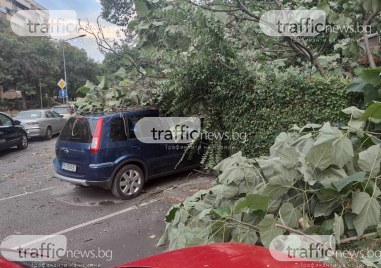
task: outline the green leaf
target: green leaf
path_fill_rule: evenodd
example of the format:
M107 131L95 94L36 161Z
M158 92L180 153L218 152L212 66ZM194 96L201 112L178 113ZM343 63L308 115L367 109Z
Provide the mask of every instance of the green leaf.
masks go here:
M277 222L273 215L271 214L267 214L257 226L259 229L260 236L261 242L265 247L269 247L271 241L276 237L283 234L283 230L277 227L276 226Z
M379 203L376 198L372 197L366 192L358 192L360 193L355 193L352 199L352 212L358 215L354 219L353 223L356 229L357 235L359 236L363 235L366 229L371 226L376 226L379 224L380 216L380 210L381 208Z
M381 84L381 79L380 75L381 71L381 67L377 67L379 68L365 69L361 72L360 76L364 82L364 83L369 84L370 84L375 87L376 87Z
M82 87L81 87L77 89L77 93L87 94L90 90L90 89L84 86Z
M357 79L352 80L350 84L349 84L347 88L347 92L350 92L363 93L363 88L368 84L366 83L360 78L355 78Z
M126 80L121 81L119 82L119 86L124 87L126 87L130 85L130 81Z
M232 232L231 234L232 236L231 242L237 242L251 244L256 244L257 240L258 242L258 237L256 231L254 230L248 230L236 227L235 227Z
M352 118L357 119L359 118L363 115L364 111L365 110L361 110L354 106L352 106L342 110L342 112L346 114L351 116Z
M127 77L127 73L125 69L122 67L115 73L115 76L117 76L124 79L125 78Z
M333 229L336 239L337 243L340 244L340 238L344 233L344 221L342 216L343 215L339 216L335 213L335 218L333 224Z
M367 107L367 108L364 113L360 118L360 120L368 120L369 118L380 119L381 119L381 102L375 102L371 104Z
M378 145L374 145L370 147L366 150L359 153L359 157L358 164L361 169L362 170L370 173L370 176L373 177L377 175L380 171L381 159L381 146L379 143Z
M144 17L147 13L148 11L148 9L145 3L143 2L145 1L139 0L134 0L135 8L136 11L138 16L140 17Z
M289 203L291 202L285 202L287 203L283 203L279 211L279 217L283 224L284 225L294 228L297 228L299 225L299 219L302 218L302 213L299 208L294 208L293 204Z
M332 186L339 192L349 184L353 182L364 182L362 181L366 180L366 173L364 172L357 172L359 173L352 174L352 175L338 181L332 182Z
M304 159L316 167L322 170L326 169L331 165L335 165L341 168L346 164L351 161L354 155L352 143L339 129L332 127L327 123L320 129L320 133L316 141Z
M175 216L177 212L180 208L178 205L176 206L174 206L170 209L165 217L165 221L168 223L172 222L175 217Z
M240 200L239 201L236 205L234 209L235 213L239 213L246 208L249 208L255 210L259 210L266 211L268 207L269 203L269 196L267 196L256 194L249 194L251 195L247 195L244 199Z

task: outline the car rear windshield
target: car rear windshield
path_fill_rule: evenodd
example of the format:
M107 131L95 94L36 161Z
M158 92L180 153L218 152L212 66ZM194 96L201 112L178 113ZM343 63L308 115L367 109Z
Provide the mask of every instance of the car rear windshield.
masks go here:
M77 118L70 118L63 129L59 137L59 140L64 141L69 141L83 143L90 143L92 139L92 136L94 132L98 118L97 118L75 117Z
M38 111L25 111L23 112L19 112L15 117L15 119L31 119L40 118L42 117L42 113Z
M67 107L53 107L52 110L53 111L57 112L59 114L69 114L68 109Z

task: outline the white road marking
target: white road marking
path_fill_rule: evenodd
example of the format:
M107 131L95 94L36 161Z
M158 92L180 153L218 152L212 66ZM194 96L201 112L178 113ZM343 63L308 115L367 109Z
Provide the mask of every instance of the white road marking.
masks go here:
M0 201L3 201L19 197L27 195L36 193L49 190L56 188L57 187L51 187L42 189L32 192L25 192L25 193L12 196L11 196L4 198L0 199Z
M129 207L125 209L106 215L87 222L73 226L68 228L46 236L40 238L12 248L13 249L23 248L32 245L36 243L41 242L58 235L62 235L75 230L82 228L107 219L123 214L130 211L135 210L148 205L159 200L160 199L154 199L148 202L142 203L140 205L136 206Z

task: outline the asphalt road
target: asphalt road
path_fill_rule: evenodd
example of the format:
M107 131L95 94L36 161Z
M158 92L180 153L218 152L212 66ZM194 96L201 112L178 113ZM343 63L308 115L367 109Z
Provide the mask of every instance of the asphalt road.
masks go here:
M155 247L165 227L164 217L170 207L174 204L185 198L184 191L189 194L210 184L210 178L201 178L195 174L188 172L148 182L142 195L132 200L124 201L115 199L110 192L100 188L84 187L78 187L58 181L52 177L53 171L52 163L56 138L50 141L36 140L31 141L27 150L20 151L15 148L0 152L0 242L10 235L48 235L55 234L66 235L68 242L68 249L72 252L96 252L90 257L66 256L65 261L94 265L91 267L109 267L165 251L166 247ZM175 190L183 188L180 194ZM42 267L37 262L34 267Z

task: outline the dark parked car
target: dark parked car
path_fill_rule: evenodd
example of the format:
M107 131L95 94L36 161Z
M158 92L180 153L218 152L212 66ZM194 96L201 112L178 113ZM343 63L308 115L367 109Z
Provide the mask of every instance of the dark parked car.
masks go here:
M13 120L12 118L7 115L3 113L0 113L0 150L16 146L20 149L26 149L28 146L27 132L26 131L20 124L22 123L21 122L17 120Z
M58 139L56 145L56 156L53 161L55 170L55 177L60 180L83 186L100 186L111 190L116 197L123 199L130 199L139 195L146 181L158 177L191 169L199 166L201 156L196 153L193 159L186 159L175 169L184 152L184 148L176 149L168 149L168 144L154 144L144 143L137 139L135 133L135 125L137 121L145 117L159 117L158 111L152 110L143 110L122 113L82 116L69 119Z

